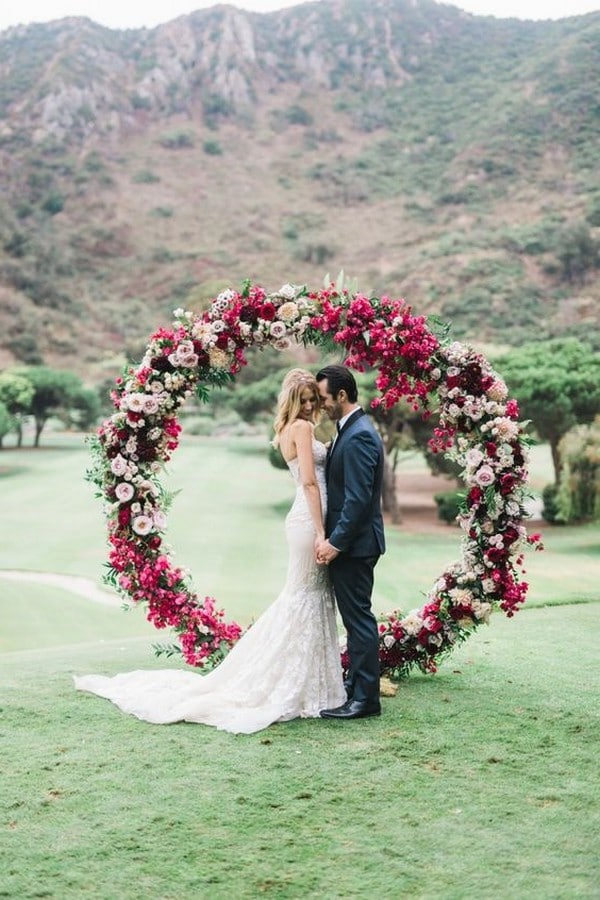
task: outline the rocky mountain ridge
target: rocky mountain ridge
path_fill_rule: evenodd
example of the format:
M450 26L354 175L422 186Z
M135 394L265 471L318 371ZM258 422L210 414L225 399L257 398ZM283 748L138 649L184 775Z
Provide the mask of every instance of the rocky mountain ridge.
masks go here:
M346 268L366 290L403 293L423 310L449 316L479 339L515 341L535 332L535 320L542 315L547 333L589 326L598 294L595 263L589 261L565 279L559 250L573 229L588 229L592 243L600 218L596 180L600 15L550 22L483 19L429 0L321 0L262 16L219 4L156 28L114 32L83 18L12 28L0 34L0 309L5 335L0 364L40 358L57 363L74 354L80 367L112 365L113 356L138 347L151 324L181 302L201 304L218 286L250 277L320 282L326 269Z

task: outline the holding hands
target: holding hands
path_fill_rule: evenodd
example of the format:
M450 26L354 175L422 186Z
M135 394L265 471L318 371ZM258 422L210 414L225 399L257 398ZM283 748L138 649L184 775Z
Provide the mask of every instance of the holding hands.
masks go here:
M330 544L329 540L324 537L318 537L315 541L315 557L318 564L327 565L333 561L339 554L339 551Z

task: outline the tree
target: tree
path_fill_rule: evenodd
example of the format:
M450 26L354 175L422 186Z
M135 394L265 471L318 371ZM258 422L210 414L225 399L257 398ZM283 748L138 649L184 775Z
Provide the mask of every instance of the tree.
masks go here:
M493 362L506 381L510 392L518 400L523 418L531 420L540 439L548 441L551 449L556 485L560 479L561 463L559 445L561 439L573 426L591 422L600 410L600 354L594 351L586 344L574 338L568 338L532 343L511 351Z
M600 244L593 236L589 226L584 221L568 225L563 231L556 251L556 255L561 265L562 275L568 282L576 282L583 283L588 272L600 265Z
M0 447L1 449L4 436L14 429L14 418L9 412L5 404L0 401Z
M235 384L230 391L213 393L211 400L213 406L225 406L236 411L245 422L253 422L259 417L268 415L273 416L285 369L281 371L274 372L258 380L245 384Z
M102 408L102 403L97 391L90 388L82 387L71 395L68 406L61 417L67 427L71 427L81 431L87 431L96 424L101 414Z
M14 429L17 433L17 443L19 448L22 444L22 427L23 417L30 411L34 393L33 385L27 378L9 371L0 373L0 401L6 409L11 418L11 423L5 434Z
M583 521L600 521L600 415L589 425L580 425L572 429L561 439L560 446L562 465L560 483L556 494L557 520L567 523Z
M33 366L25 368L15 369L11 372L28 380L33 388L33 395L30 409L35 421L35 431L34 446L38 447L43 429L48 419L52 414L70 409L83 389L82 383L78 376L71 372L53 369L45 366Z

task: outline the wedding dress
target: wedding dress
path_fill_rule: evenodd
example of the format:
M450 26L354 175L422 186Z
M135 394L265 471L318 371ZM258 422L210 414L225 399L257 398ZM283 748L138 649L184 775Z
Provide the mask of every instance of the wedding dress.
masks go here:
M123 711L149 722L163 724L181 721L201 723L235 733L250 733L261 730L272 723L302 717L317 717L321 709L340 706L347 699L343 684L333 596L326 567L317 565L314 559L314 529L300 478L298 461L294 459L287 464L297 485L295 500L284 522L289 555L286 582L279 596L244 634L217 668L205 675L183 670L145 670L119 674L113 677L91 675L74 678L76 688L109 699ZM326 502L325 472L326 447L314 439L313 448L316 474L324 506Z

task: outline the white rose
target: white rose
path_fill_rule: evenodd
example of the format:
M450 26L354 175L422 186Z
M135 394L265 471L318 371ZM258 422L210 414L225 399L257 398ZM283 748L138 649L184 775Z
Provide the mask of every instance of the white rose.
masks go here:
M287 300L291 300L295 299L296 295L296 288L290 284L285 284L277 291L276 295Z

